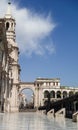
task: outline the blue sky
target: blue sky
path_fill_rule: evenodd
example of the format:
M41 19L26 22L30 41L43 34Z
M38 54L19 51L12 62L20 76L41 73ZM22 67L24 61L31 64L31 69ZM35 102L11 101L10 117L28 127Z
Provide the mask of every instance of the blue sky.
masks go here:
M57 77L61 79L61 85L74 86L78 86L78 1L76 0L72 1L74 0L36 0L20 0L20 1L19 5L23 8L24 7L34 10L39 13L45 14L46 16L49 12L51 15L51 17L56 24L57 24L55 28L51 34L50 33L50 38L51 38L55 47L55 53L50 55L46 54L43 56L41 56L33 54L32 55L31 57L24 57L24 55L20 55L20 62L22 71L21 72L21 79L24 81L33 81L36 79L34 78L40 77L57 78ZM47 39L47 43L48 45L48 41Z
M52 78L60 78L61 84L61 85L72 86L78 87L78 0L21 0L17 1L13 0L13 8L12 12L14 13L13 16L15 17L16 21L16 38L20 51L19 61L21 68L21 80L26 82L27 81L34 81L37 77ZM6 6L6 0L2 1L0 1L0 4L3 5L0 9L4 7L4 3ZM3 9L2 12L4 12Z

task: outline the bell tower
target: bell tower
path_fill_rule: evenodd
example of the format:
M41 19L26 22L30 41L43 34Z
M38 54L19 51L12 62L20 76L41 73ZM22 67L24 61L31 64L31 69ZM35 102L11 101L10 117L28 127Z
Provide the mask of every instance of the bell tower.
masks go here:
M11 79L10 83L11 81L11 85L10 88L7 89L11 90L9 92L8 104L6 105L9 107L6 107L8 112L14 112L18 111L18 92L20 77L20 66L18 62L19 53L19 49L16 42L15 29L15 24L16 26L15 20L12 15L11 8L11 3L9 0L7 10L5 15L4 18L5 22L6 36L8 45L9 57L8 55L9 60L8 58L9 62L9 78Z
M5 22L6 34L7 40L11 39L12 40L15 42L15 24L16 26L15 20L12 15L11 10L11 2L8 2L7 13L6 11L5 18Z

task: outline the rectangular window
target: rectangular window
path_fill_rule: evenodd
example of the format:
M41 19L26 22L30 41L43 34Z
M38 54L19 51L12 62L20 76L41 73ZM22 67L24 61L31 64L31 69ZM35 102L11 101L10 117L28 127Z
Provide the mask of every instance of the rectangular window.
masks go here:
M56 86L58 86L58 82L56 82Z

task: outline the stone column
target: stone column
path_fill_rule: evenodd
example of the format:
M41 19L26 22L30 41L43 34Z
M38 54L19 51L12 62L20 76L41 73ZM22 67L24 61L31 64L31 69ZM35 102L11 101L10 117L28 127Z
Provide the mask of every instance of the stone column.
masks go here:
M55 100L57 100L57 92L55 92Z
M34 105L37 109L39 105L39 87L37 85L35 88L35 105Z

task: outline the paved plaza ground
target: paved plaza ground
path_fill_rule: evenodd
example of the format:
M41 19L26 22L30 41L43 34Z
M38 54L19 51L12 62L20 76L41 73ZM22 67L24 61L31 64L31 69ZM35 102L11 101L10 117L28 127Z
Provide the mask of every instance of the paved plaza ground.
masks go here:
M0 113L0 130L69 130L73 129L71 130L76 130L78 129L78 125L77 123L73 123L71 119L56 119L50 118L45 115L40 115L39 113L35 113L34 111L34 113L30 112L31 113Z

